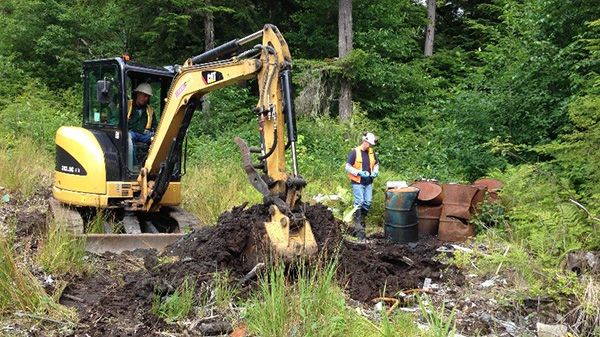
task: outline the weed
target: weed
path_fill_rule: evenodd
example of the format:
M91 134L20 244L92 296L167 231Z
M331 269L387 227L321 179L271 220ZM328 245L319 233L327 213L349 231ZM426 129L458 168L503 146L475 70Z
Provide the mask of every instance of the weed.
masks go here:
M0 146L0 178L0 185L9 189L9 190L16 191L26 197L31 196L39 187L49 185L51 177L50 173L52 169L51 165L52 161L49 154L28 138L23 138L16 143L12 148L5 145Z
M297 298L287 298L285 271L284 265L277 265L270 268L266 278L261 281L257 296L251 300L247 307L247 315L248 329L257 335L265 337L269 337L288 336L291 325L292 313L297 303Z
M101 234L105 233L104 223L114 223L114 216L111 216L111 213L105 210L99 208L95 210L94 214L86 226L86 233L91 234Z
M585 290L578 294L579 305L573 310L569 314L574 322L571 326L582 335L597 336L600 332L600 283L591 276L588 275L584 277Z
M57 319L73 321L76 315L73 311L62 306L46 294L45 290L38 281L29 271L26 267L18 263L16 255L14 251L11 247L11 242L6 238L0 235L0 315L4 315L9 313L18 311L40 315L45 315Z
M267 337L272 336L342 336L346 337L357 336L399 336L398 331L405 331L416 332L416 327L412 321L403 315L395 315L393 319L383 321L381 327L363 316L355 310L347 306L343 290L337 283L335 277L337 265L334 261L325 264L313 263L311 268L301 263L294 267L294 275L286 274L286 269L281 265L273 266L261 281L259 291L248 302L245 317L250 332L256 335ZM399 334L403 336L415 336L416 334ZM397 324L408 324L403 327Z
M429 334L433 337L445 337L454 335L456 328L455 315L456 313L454 308L446 318L447 311L446 313L445 303L438 311L432 304L430 298L426 295L417 297L421 311L421 312L426 321L429 326Z
M218 272L213 274L213 281L212 285L214 294L214 300L217 307L221 309L225 309L228 308L230 303L237 297L239 292L237 287L236 287L230 283L230 275L228 270L222 272Z
M163 318L167 323L173 323L186 317L191 310L194 303L195 283L186 278L185 278L181 285L176 289L174 293L163 298L158 292L154 294L151 311L155 316Z
M183 183L184 187L183 192L183 200L185 209L197 215L201 222L205 224L214 224L221 213L236 205L246 202L260 202L259 193L249 184L246 176L242 169L239 162L230 161L226 164L221 165L216 163L208 164L197 163L189 168L187 173L184 177Z
M85 253L85 239L77 237L60 223L55 220L49 226L47 235L37 255L37 261L44 271L48 273L52 273L83 272L87 270L87 265L84 259Z

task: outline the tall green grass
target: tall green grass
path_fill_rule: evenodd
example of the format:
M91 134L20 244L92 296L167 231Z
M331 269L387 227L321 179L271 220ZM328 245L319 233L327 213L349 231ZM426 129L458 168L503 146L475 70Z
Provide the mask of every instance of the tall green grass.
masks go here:
M62 306L55 302L45 291L41 284L30 272L27 266L23 262L19 260L15 252L9 239L0 235L0 316L7 315L18 311L33 314L40 316L48 316L54 319L74 321L75 315L73 311Z
M193 213L205 224L214 224L221 213L244 202L257 203L262 200L261 196L252 186L249 182L246 175L241 167L241 162L237 158L229 160L227 163L220 163L216 162L211 164L200 162L189 163L187 173L184 177L182 182L183 186L183 205L185 209Z
M62 224L57 220L50 223L46 236L43 241L40 249L37 255L37 262L44 271L51 274L78 273L86 271L89 267L84 259L85 253L85 239L77 237Z
M272 267L261 280L259 290L248 302L245 318L248 326L249 332L255 335L266 337L285 336L345 336L418 336L419 332L414 322L408 314L396 313L389 317L384 317L381 323L373 322L348 306L343 290L338 284L335 277L337 265L334 261L327 264L314 264L310 267L303 265L297 265L293 275L288 273L283 265L279 264Z
M151 310L153 314L164 319L169 323L173 323L186 317L190 312L194 304L194 296L196 287L194 282L187 278L186 278L173 294L163 297L161 294L155 293L154 296Z
M53 164L53 160L50 154L36 143L28 138L24 138L16 140L14 146L0 145L0 186L4 187L14 192L17 192L26 197L31 196L38 188L51 185L51 177Z

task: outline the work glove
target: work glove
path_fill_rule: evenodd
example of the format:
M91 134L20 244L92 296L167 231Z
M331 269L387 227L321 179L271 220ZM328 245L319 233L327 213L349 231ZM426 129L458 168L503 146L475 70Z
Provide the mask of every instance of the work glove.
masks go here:
M378 172L373 172L372 174L371 172L371 177L375 178L376 177L378 176Z
M365 171L360 171L359 174L360 177L365 178L369 177L369 172Z

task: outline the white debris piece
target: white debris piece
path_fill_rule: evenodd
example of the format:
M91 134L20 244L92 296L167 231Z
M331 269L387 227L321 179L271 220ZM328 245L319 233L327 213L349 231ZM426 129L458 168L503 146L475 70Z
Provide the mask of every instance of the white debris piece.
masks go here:
M375 305L375 310L377 311L381 311L383 308L383 302L379 301L381 302L377 302Z
M391 189L402 188L408 187L408 185L406 181L387 181L386 185L387 189Z
M52 285L54 282L54 280L51 275L46 275L44 278L44 284L47 285Z
M538 337L562 337L566 335L568 331L568 330L567 326L563 325L549 325L537 322L536 327Z
M431 285L432 281L431 278L425 278L423 285L423 290L427 291L431 289Z

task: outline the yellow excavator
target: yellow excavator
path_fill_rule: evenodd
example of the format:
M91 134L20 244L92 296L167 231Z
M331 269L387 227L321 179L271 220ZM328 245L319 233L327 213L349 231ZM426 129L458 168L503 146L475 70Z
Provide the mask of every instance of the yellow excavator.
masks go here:
M276 255L286 258L314 255L317 250L315 238L302 210L301 192L306 183L298 173L296 150L297 135L291 88L292 59L286 41L275 26L266 24L261 31L232 41L188 59L180 66L158 67L140 65L121 57L84 62L82 75L84 84L83 127L60 127L56 134L56 164L50 209L56 218L87 239L87 250L94 252L117 252L139 248L163 248L183 236L186 231L198 225L198 219L178 206L181 202L181 178L185 170L185 156L184 141L194 112L201 107L203 95L220 88L251 79L257 79L259 92L258 102L254 112L259 123L260 146L250 147L238 136L234 140L240 149L243 167L251 183L263 196L264 202L269 205L271 220L265 223L265 238ZM149 145L133 142L129 134L129 118L132 96L140 85L153 93L150 103L159 121ZM110 210L120 226L112 226L105 222L102 234L86 234L89 220L100 210ZM286 150L291 153L291 172L286 171ZM243 47L259 38L263 41L249 48Z

